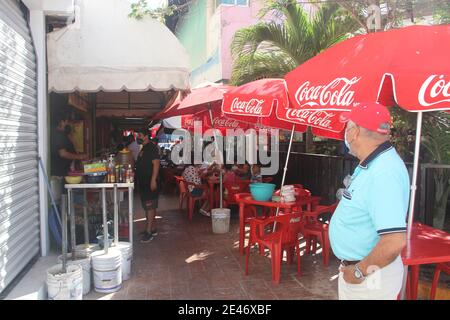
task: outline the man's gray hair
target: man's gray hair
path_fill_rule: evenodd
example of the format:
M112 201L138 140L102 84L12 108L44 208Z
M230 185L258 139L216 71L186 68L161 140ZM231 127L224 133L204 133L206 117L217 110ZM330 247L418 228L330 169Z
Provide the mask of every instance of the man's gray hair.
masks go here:
M365 136L376 140L380 140L385 141L389 140L390 134L390 130L388 130L386 134L382 134L375 131L370 130L362 127L360 127L361 129L361 133Z

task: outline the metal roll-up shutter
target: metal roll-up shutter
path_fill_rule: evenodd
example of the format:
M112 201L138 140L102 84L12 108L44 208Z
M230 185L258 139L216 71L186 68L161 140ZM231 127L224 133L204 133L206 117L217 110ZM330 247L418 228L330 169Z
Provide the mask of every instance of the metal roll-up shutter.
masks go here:
M23 11L18 1L14 0L0 0L0 7L0 180L0 292L39 254L40 244L37 152L38 153L36 83L36 59L29 28Z

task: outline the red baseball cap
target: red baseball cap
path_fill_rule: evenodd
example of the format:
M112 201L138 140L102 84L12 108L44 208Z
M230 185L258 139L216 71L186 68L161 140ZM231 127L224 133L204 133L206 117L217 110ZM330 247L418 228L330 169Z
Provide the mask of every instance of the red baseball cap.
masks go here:
M350 120L356 124L371 131L377 132L381 134L387 134L390 132L390 128L392 124L390 114L386 106L378 103L372 102L364 102L366 103L361 103L348 112L343 112L340 117L341 122L347 122Z

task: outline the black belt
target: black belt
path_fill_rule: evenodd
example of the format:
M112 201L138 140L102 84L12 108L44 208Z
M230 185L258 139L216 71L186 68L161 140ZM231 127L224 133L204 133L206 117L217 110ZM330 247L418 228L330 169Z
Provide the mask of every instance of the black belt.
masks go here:
M342 265L346 266L353 265L354 265L360 262L360 260L356 261L341 260Z

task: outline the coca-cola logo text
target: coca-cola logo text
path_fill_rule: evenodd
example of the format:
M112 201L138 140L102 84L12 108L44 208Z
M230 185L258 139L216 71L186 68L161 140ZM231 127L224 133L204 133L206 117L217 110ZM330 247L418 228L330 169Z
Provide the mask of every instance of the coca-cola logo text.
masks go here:
M425 106L431 106L440 103L446 102L450 102L450 81L446 82L444 79L444 75L432 75L425 80L420 89L418 94L418 98L420 105Z
M223 118L214 118L213 121L214 126L217 127L236 128L240 127L239 126L239 122L235 120Z
M331 129L331 121L335 114L335 113L317 110L288 109L286 109L286 119L295 121L295 122L312 126L319 127L327 129Z
M314 107L351 107L354 101L354 91L350 90L352 86L359 81L362 77L354 77L350 79L343 77L332 80L328 85L311 86L309 81L304 82L297 90L295 94L295 98L297 102L301 107L305 106Z
M241 113L245 114L256 115L262 115L263 103L266 101L262 99L251 99L247 101L240 101L239 98L235 98L232 102L231 107L231 112Z
M199 121L198 119L190 118L186 119L184 121L184 126L187 127L193 127L194 125L194 121Z

